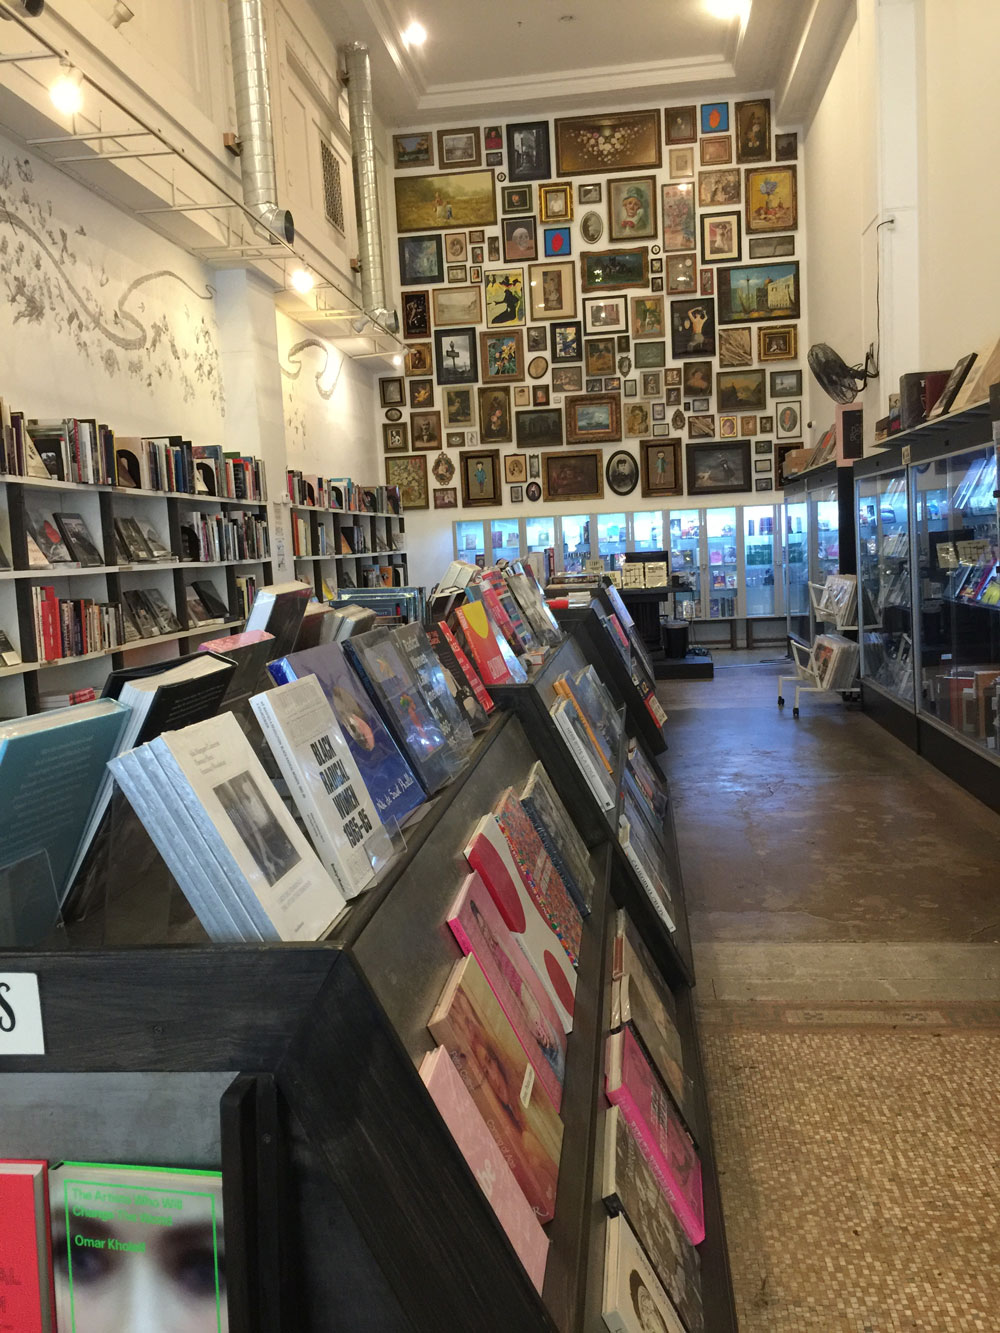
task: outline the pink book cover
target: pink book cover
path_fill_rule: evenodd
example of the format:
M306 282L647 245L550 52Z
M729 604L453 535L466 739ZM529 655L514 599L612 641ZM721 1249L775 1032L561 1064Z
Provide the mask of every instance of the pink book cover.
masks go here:
M553 1002L565 1032L572 1031L576 984L576 973L557 937L526 888L495 814L481 818L464 850L470 868L481 875L508 929L514 936Z
M561 877L552 862L535 828L512 788L508 788L498 801L495 812L523 881L536 904L560 940L571 962L578 967L582 935L581 917L570 896Z
M561 1020L551 999L510 932L480 876L474 871L465 881L448 915L448 924L464 954L473 954L482 968L502 1008L556 1111L561 1109L567 1043Z
M273 640L274 636L267 631L257 630L243 632L207 641L199 645L199 651L210 651L224 653L235 650L258 643Z
M548 1248L548 1239L481 1116L445 1048L439 1047L424 1057L419 1072L434 1102L536 1289L542 1291Z
M610 1038L608 1043L607 1094L610 1101L619 1106L656 1178L693 1245L699 1244L705 1237L701 1168L700 1161L678 1113L654 1071L650 1067L630 1030L626 1028ZM616 1070L618 1051L621 1061L619 1078Z

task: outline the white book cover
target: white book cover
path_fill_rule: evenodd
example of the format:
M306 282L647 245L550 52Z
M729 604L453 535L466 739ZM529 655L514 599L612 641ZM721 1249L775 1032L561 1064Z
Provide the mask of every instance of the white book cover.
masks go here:
M603 1319L610 1333L684 1333L684 1326L634 1234L622 1215L608 1219Z
M342 894L283 805L233 714L224 714L157 738L151 744L220 864L231 878L241 879L262 908L280 940L316 940L324 934L346 905Z
M370 886L375 878L368 852L383 826L335 715L315 675L307 676L251 698L250 702L321 860L334 874L346 898L351 898Z

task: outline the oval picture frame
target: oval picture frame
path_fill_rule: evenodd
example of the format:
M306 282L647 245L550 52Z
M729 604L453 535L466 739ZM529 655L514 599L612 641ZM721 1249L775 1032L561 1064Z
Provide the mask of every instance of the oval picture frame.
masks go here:
M525 495L527 499L532 502L536 502L541 499L542 491L540 484L536 481L532 481L527 484L525 488Z
M387 422L394 423L399 422L402 418L402 411L398 408L391 408L385 411L385 418Z
M533 379L540 379L548 372L549 364L547 359L543 356L534 356L528 364L527 370L529 377Z
M615 494L621 496L630 495L638 485L640 476L638 460L627 450L617 450L607 459L605 473L608 488Z

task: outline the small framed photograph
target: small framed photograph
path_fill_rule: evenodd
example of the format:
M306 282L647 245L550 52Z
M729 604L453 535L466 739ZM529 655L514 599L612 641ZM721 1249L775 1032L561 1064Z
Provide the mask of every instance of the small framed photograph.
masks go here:
M540 457L540 453L531 453L528 457L528 465L529 477L532 479L539 479L541 475Z
M406 376L425 376L430 374L432 370L432 346L430 342L420 342L407 345L404 362L404 372Z
M769 477L767 478L756 478L754 484L754 488L756 492L767 492L773 490L773 480Z
M543 223L553 221L560 222L573 220L573 199L572 186L568 184L547 184L539 186L540 218Z
M758 328L758 359L762 362L771 362L787 360L796 360L798 356L797 325L786 325Z
M459 328L436 329L434 335L437 384L445 386L474 383L479 379L475 329L471 327ZM451 424L467 424L450 419Z
M651 405L651 420L654 422L661 422L666 420L666 406L665 402L653 402Z
M759 417L759 428L762 433L769 433L774 431L774 419L772 415L768 415Z
M659 370L652 371L643 371L640 378L641 383L642 395L648 398L658 398L662 392L662 378Z
M772 451L772 440L758 440L754 442L754 455L770 455Z
M802 435L801 412L801 401L789 401L781 404L776 410L776 434L778 439L798 438Z
M537 259L536 220L532 217L516 217L502 219L503 256L506 263L517 263Z
M655 437L665 437L669 435L670 427L668 423L657 423L652 426L652 435Z
M440 450L442 446L442 428L441 413L437 411L411 412L410 423L412 434L412 449L423 451Z
M480 130L477 126L458 130L441 130L437 131L438 161L439 167L459 168L481 166L482 156Z
M727 134L706 138L702 138L699 145L700 165L705 167L725 165L732 162L733 146L732 137Z
M668 153L669 175L672 180L690 179L694 177L695 167L693 147L669 148Z
M505 482L509 484L522 483L527 479L527 468L526 455L522 453L513 453L504 456L504 472Z
M498 125L487 126L484 132L484 146L486 150L495 151L501 151L503 148L503 141L502 128Z
M465 444L465 432L461 431L447 431L445 437L445 443L448 448L462 448Z
M600 204L602 201L602 184L598 182L580 183L577 188L578 194L578 200L580 204Z
M697 413L704 413L709 411L710 405L710 399L706 397L698 397L691 400L690 411Z
M639 481L639 467L633 455L625 450L617 450L608 458L605 468L605 476L608 487L613 494L624 497L634 491Z
M737 419L736 415L730 414L723 414L719 416L719 433L721 438L726 439L734 439L738 436Z
M468 247L466 235L461 232L452 232L445 235L445 259L448 264L464 263L468 257Z
M407 339L429 338L431 334L430 309L429 310L430 293L426 291L409 291L403 293L402 299L403 309L403 337Z
M440 235L400 236L398 242L400 277L401 286L422 286L428 284L444 282L444 263L442 239Z
M665 401L668 406L679 406L681 402L681 389L674 387L665 388Z
M624 424L624 433L626 437L637 438L650 433L652 421L651 404L646 401L638 401L629 405L625 413Z
M771 474L771 459L760 459L754 458L754 470L755 474Z
M600 214L593 209L584 214L580 221L580 230L583 240L590 245L596 245L603 235L604 229L604 221Z
M528 214L533 212L533 185L508 185L502 187L501 192L502 213L506 215L511 214Z
M609 234L612 240L654 239L657 235L656 192L656 178L652 176L614 178L608 182Z
M514 387L514 404L515 408L525 408L530 406L530 387L526 385Z
M655 293L663 293L664 289L664 281L663 277L660 276L651 278L650 283L651 290Z
M427 131L398 134L393 136L394 167L398 169L421 168L435 165L432 133Z
M544 255L548 258L557 258L572 254L571 233L569 227L550 227L545 229L543 233L544 243Z
M628 379L624 381L623 396L627 398L634 398L638 396L638 381L635 379Z
M693 253L688 254L671 254L667 258L666 290L668 294L679 295L697 292L697 256Z
M519 484L510 487L510 499L512 504L519 504L523 502L523 485Z
M583 302L584 328L586 333L599 332L618 332L628 329L627 312L627 297L608 297L585 298Z
M389 407L404 405L404 381L402 377L381 377L379 381L380 403L382 407Z
M387 453L407 453L409 448L408 439L408 427L406 423L387 423L382 425L383 439L383 450Z
M434 407L434 384L432 378L413 378L408 381L409 399L409 404L412 409L423 409Z
M738 441L730 444L708 443L698 443L689 441L687 445L687 490L690 495L718 494L751 490L752 481L750 445L748 441Z
M487 167L495 167L502 166L503 162L503 154L499 151L488 151L485 155L485 162Z
M714 295L715 289L715 275L712 269L703 268L699 272L699 293L703 296L710 296Z
M526 329L526 347L529 352L545 352L548 347L548 335L545 327L536 325Z
M748 414L740 416L739 434L743 436L753 436L757 434L757 416Z
M742 242L740 214L736 211L701 215L701 261L703 265L729 262L740 259Z
M554 366L552 368L552 392L563 394L580 394L583 389L583 375L582 366Z
M697 139L697 107L692 105L666 108L664 115L665 119L665 136L667 145L694 143Z
M792 371L770 371L770 394L773 399L795 397L800 396L802 391L802 372L798 370Z
M436 509L458 508L457 489L453 487L447 487L445 488L438 488L433 491L433 507Z
M467 284L469 280L468 271L468 266L465 264L456 264L447 266L447 282L451 284Z
M507 152L509 177L512 182L544 180L551 176L551 160L549 123L546 119L533 122L508 123L506 127Z

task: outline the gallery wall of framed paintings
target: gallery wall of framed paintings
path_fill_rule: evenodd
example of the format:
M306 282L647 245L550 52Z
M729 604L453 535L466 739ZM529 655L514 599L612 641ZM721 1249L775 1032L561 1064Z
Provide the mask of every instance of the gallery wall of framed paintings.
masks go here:
M775 445L802 416L804 239L801 230L803 172L797 133L772 124L771 99L759 97L456 127L428 126L396 139L393 212L406 364L379 385L387 481L400 471L427 478L412 491L419 507L531 514L537 505L622 506L627 477L636 503L664 493L664 473L647 466L649 457L669 459L672 496L733 496L775 491ZM421 144L421 161L412 161L411 137Z

